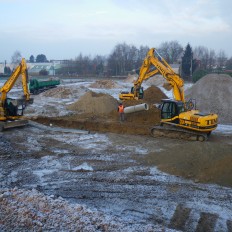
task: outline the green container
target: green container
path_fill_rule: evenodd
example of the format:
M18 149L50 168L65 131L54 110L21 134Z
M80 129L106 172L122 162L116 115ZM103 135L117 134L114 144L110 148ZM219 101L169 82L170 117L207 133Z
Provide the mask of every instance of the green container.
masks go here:
M45 80L31 79L29 83L29 89L30 93L35 94L39 93L40 92L44 91L48 89L53 88L60 84L60 80Z

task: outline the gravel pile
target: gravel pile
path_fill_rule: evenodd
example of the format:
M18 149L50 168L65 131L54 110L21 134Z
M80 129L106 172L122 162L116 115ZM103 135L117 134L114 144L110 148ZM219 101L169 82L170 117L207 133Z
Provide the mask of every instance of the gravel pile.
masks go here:
M187 90L185 94L186 99L196 99L196 104L198 109L203 112L209 112L218 114L219 123L232 123L231 113L232 109L232 79L229 75L223 74L208 74L195 83L192 87Z
M127 231L162 231L162 229L153 225L141 225L135 224L132 220L131 222L127 220L126 224L115 217L107 216L100 212L91 210L84 206L78 204L72 205L60 197L55 199L54 196L46 196L34 189L32 190L22 190L15 188L13 189L0 189L0 231L52 231L84 231L88 232L103 231L110 231L114 232Z

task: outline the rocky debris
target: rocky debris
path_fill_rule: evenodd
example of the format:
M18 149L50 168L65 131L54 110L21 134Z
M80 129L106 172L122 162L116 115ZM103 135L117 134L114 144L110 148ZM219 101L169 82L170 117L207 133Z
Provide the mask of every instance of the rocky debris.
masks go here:
M56 198L53 196L47 196L34 189L30 190L23 190L16 188L12 189L0 189L0 231L55 231L84 231L88 232L103 231L110 231L114 232L127 231L161 231L160 227L153 225L140 225L130 221L124 222L114 216L105 215L101 212L94 210L92 210L83 205L75 204L71 205L61 197Z
M97 80L97 81L89 86L91 88L95 88L106 89L119 88L120 86L112 80Z
M231 117L232 107L232 79L229 75L223 74L208 74L195 83L192 87L187 90L185 94L186 99L196 99L196 106L200 111L214 113L218 114L219 119L219 123L232 123Z

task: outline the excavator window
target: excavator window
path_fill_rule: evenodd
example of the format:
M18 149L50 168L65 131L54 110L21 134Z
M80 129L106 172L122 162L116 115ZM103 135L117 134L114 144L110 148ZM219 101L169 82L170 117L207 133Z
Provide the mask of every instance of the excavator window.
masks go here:
M161 113L161 118L164 119L170 119L176 116L177 114L178 116L178 113L177 106L175 102L165 102L162 104Z
M9 98L7 98L5 104L6 114L9 116L15 116L19 115L17 114L18 110L18 107L13 104L11 99Z

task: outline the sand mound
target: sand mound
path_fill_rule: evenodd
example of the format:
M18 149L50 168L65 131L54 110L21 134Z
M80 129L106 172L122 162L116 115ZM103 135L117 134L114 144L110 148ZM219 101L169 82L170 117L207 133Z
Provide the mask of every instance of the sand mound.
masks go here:
M112 110L116 111L118 106L118 103L116 99L109 95L101 93L97 93L90 91L85 94L76 102L72 104L67 107L69 110L78 111L82 113L90 113L94 115L102 115L109 114Z
M151 77L145 81L145 84L149 85L162 86L168 82L166 80L162 75L158 74L156 75Z
M89 86L91 88L100 88L109 89L113 88L117 88L121 87L112 80L97 80L97 81Z
M114 120L118 120L118 114L117 110L118 106L118 101L110 95L101 93L97 93L90 91L85 94L77 101L66 108L70 109L68 110L77 111L82 114L78 116L83 118L83 115L89 116L89 114L102 117L103 115L107 117L106 119ZM136 100L128 100L123 102L125 107L136 105L143 103L149 104L149 110L147 111L136 112L131 114L126 114L126 121L136 123L142 125L145 123L149 123L151 126L160 121L160 111L153 105L156 103L160 103L162 98L167 98L165 94L156 86L152 86L144 91L144 99Z
M83 86L79 87L81 88L71 87L73 88L69 87L59 86L45 91L39 95L46 97L50 97L62 99L72 98L76 98L83 94L83 93L87 91L87 88Z
M152 125L160 122L160 110L159 110L153 105L156 103L161 103L161 100L167 98L167 97L159 88L155 86L150 87L144 91L144 98L139 100L128 100L123 103L125 107L146 103L149 105L149 110L145 111L137 112L130 114L126 114L126 120L130 122L142 124L146 123L150 123Z
M134 83L138 78L138 74L128 74L128 76L125 80L125 82L132 83Z
M221 74L209 74L200 79L199 81L186 91L185 95L187 100L191 98L196 99L196 105L199 110L203 112L210 112L218 114L219 119L219 123L232 123L231 113L232 111L232 79L229 75Z

